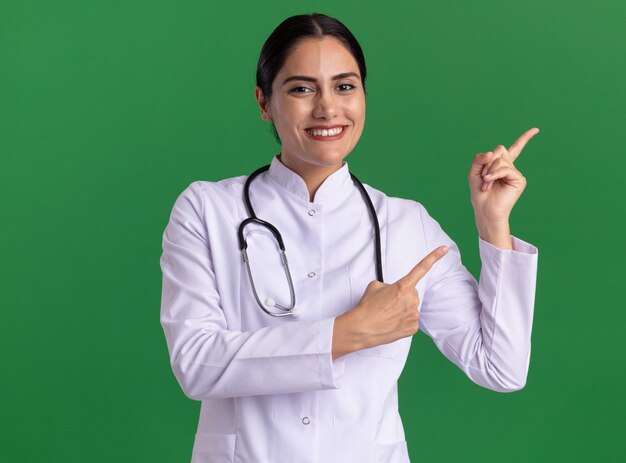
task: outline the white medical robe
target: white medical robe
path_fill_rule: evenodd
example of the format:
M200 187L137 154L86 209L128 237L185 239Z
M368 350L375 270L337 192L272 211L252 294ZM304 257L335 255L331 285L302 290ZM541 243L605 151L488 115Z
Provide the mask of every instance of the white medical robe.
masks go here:
M263 312L254 298L238 244L237 229L247 216L243 200L244 175L215 182L195 181L178 196L163 236L163 252L160 261L163 279L160 319L169 349L171 367L185 395L202 403L191 463L237 462L242 463L340 463L409 462L407 446L398 407L397 380L404 367L412 338L355 352L333 360L331 354L334 318L356 306L369 282L375 279L374 231L365 201L350 176L347 162L323 182L311 203L305 181L274 157L269 170L254 179L249 192L256 216L273 224L282 233L301 317L272 317ZM365 184L374 205L380 225L384 279L387 284L396 281L435 248L445 243L450 249L418 283L420 330L430 336L443 354L462 369L473 382L497 391L513 391L524 387L528 371L538 252L534 246L512 236L513 250L501 250L478 238L482 267L478 284L462 263L458 247L418 201L392 197ZM276 242L267 230L253 224L246 227L249 257L255 282L261 301L268 297L287 306L291 299Z

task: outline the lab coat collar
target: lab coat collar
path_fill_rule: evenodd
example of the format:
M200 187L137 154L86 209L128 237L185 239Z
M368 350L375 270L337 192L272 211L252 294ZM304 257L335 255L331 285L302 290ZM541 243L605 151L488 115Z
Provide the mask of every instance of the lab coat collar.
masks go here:
M348 167L348 163L344 161L342 167L327 177L315 193L313 202L317 204L338 202L348 195L354 186ZM268 172L271 177L280 185L295 195L309 202L310 200L308 189L304 180L300 175L290 169L281 162L278 157L280 155L275 155L271 162Z

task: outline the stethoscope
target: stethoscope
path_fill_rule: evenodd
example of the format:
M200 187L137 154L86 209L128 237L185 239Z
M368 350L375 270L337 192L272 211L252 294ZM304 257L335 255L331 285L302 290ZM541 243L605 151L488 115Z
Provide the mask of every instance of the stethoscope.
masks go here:
M247 179L244 186L244 200L248 213L250 217L244 220L240 225L238 231L239 246L241 251L254 296L258 304L265 313L272 316L278 317L290 315L296 317L300 314L295 306L296 302L294 286L289 268L283 240L281 235L275 226L268 222L258 218L255 213L250 201L249 192L250 185L253 179L270 168L270 163L254 171ZM265 305L261 302L254 283L247 253L247 242L243 234L245 226L251 223L256 223L270 230L278 243L281 260L289 286L291 299L289 307L282 306L269 297L265 299ZM368 208L375 232L376 260L376 273L378 281L383 282L380 233L378 219L371 199L360 181L350 172L351 177L361 192ZM275 307L281 311L279 312L272 311L265 306Z

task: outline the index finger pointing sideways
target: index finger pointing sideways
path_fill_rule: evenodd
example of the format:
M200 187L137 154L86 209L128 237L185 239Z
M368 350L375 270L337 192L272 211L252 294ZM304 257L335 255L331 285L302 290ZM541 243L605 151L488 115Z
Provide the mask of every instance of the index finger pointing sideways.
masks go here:
M538 128L531 128L523 133L507 150L513 161L518 157L522 150L530 139L540 132Z
M448 252L448 247L444 245L437 248L424 257L412 270L403 277L397 280L395 284L403 285L407 285L410 287L414 287L418 282L431 268L434 264Z

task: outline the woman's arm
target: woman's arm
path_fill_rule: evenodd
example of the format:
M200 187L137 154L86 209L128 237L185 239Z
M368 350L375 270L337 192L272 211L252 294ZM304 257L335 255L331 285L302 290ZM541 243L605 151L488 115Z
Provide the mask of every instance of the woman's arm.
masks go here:
M215 272L207 237L207 230L201 219L202 197L198 185L192 183L177 199L163 235L163 252L160 259L163 278L160 321L165 333L172 369L181 387L187 396L196 400L267 394L275 394L337 388L343 373L343 359L332 360L331 353L334 318L312 321L289 321L252 332L233 331L228 328L215 280Z
M535 128L526 131L507 149L500 144L492 151L477 154L473 159L468 176L472 203L479 235L479 247L482 266L478 285L462 264L458 248L422 206L421 210L424 235L428 250L445 243L451 250L434 269L425 292L421 313L421 326L433 339L441 351L464 371L473 381L488 388L500 391L512 391L520 389L525 385L529 363L538 253L537 248L510 235L509 218L512 208L526 187L526 179L513 164L526 144L539 130Z
M537 267L538 252L537 248L515 237L511 237L512 250L501 250L479 237L479 248L482 265L479 284L462 264L458 247L420 204L424 237L429 251L443 244L449 246L449 251L430 272L420 312L420 329L430 336L443 354L461 368L473 382L490 389L503 392L515 391L523 388L526 382L529 362Z

